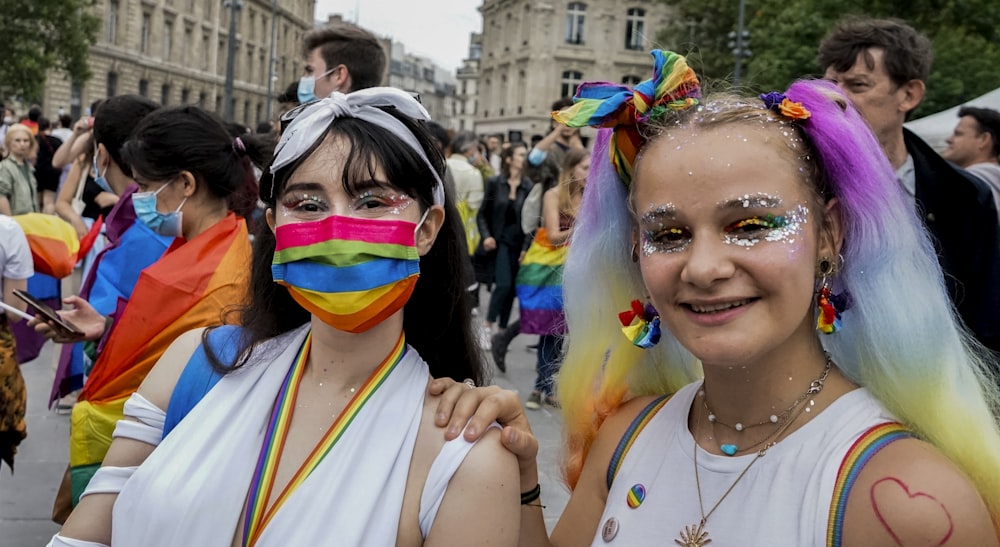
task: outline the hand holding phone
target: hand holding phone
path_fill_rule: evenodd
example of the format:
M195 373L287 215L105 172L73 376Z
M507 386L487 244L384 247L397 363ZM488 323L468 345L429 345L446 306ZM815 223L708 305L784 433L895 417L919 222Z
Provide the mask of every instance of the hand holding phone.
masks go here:
M35 311L36 315L42 318L46 322L71 334L79 336L85 334L82 330L70 322L61 317L51 308L33 296L21 290L15 289L12 293L25 302L31 308Z

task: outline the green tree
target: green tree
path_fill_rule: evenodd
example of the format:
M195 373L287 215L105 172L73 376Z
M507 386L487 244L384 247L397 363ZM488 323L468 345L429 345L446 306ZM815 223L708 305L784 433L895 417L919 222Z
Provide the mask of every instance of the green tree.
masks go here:
M747 0L745 25L751 32L750 47L754 56L744 63L741 85L756 91L783 89L797 77L822 75L816 60L817 45L836 21L846 16L895 17L905 20L932 40L934 60L925 98L914 114L919 117L959 104L1000 86L1000 4L994 0L908 0ZM737 4L735 0L661 0L674 8L674 18L659 34L660 41L682 52L690 52L692 66L703 74L709 82L731 80L734 61L727 45L727 34L736 28Z
M0 42L0 97L19 96L30 101L39 99L49 69L57 69L65 71L73 81L82 83L90 77L87 59L89 48L95 41L100 20L91 13L96 0L0 0L0 35L4 37Z

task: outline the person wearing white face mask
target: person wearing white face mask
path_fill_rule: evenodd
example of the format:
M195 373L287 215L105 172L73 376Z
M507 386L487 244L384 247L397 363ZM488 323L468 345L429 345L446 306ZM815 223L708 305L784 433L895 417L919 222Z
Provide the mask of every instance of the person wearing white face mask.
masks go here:
M298 84L298 98L300 103L306 103L321 98L327 97L334 92L346 93L380 85L386 65L386 55L378 41L373 35L359 28L347 25L342 25L312 31L305 36L303 47L305 59L304 74Z

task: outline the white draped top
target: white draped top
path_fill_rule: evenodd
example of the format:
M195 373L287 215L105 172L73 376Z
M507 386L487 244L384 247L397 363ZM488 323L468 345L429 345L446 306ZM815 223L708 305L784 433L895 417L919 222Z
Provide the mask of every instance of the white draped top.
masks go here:
M277 393L308 331L308 325L264 344L242 369L224 376L127 481L114 507L112 545L155 547L230 546L237 528L242 526L240 518ZM326 457L277 512L257 542L259 547L340 545L361 546L395 545L409 466L421 419L429 369L414 349L408 347L406 355L362 409ZM473 446L461 437L445 444L431 468L420 502L420 528L426 538L450 479Z

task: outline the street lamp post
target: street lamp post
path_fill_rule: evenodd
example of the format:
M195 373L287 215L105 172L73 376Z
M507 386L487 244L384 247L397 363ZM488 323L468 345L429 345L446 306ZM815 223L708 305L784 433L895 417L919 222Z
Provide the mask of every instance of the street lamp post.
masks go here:
M749 58L752 54L749 48L750 31L745 29L744 23L745 7L745 0L740 0L738 10L738 17L737 30L728 34L730 47L735 59L733 77L733 86L736 87L740 85L742 62L743 58Z
M271 11L271 36L269 50L269 63L267 87L267 98L266 105L267 119L271 121L273 110L273 105L274 85L277 78L275 73L276 67L276 46L278 10L277 0L272 0Z
M239 13L243 5L242 0L226 0L224 7L230 9L230 19L229 23L227 57L224 91L224 119L229 122L233 121L234 115L234 79L235 69L237 40L236 36L237 32L237 21Z

